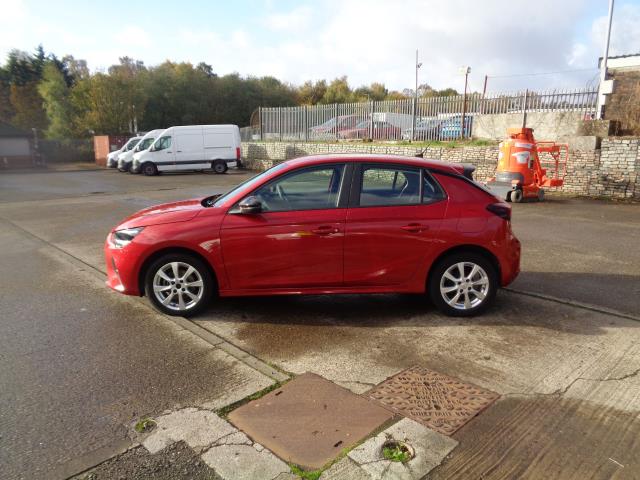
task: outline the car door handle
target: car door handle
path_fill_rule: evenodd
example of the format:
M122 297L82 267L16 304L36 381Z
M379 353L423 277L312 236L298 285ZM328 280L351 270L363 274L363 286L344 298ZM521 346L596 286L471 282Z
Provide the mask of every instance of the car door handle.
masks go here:
M417 223L410 223L410 224L400 227L404 230L413 233L418 233L429 228L427 226Z
M328 235L336 233L340 232L339 231L339 229L329 225L324 225L326 226L320 226L316 228L311 230L313 234L322 235Z
M182 153L182 151L178 150L177 153Z
M173 152L172 151L168 151L165 153L169 154Z

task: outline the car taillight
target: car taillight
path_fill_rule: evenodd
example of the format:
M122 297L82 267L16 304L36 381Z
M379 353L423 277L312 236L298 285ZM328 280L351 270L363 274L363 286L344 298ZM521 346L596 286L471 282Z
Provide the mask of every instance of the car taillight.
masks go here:
M238 161L240 160L241 156L241 149L242 148L238 147L236 149L236 157Z
M508 221L511 219L511 207L503 203L495 203L487 205L486 209L490 212Z

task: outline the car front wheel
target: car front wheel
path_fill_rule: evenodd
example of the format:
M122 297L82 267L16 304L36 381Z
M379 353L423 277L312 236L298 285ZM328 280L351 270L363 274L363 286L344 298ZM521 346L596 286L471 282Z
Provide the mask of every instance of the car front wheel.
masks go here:
M461 253L447 256L436 264L430 276L428 288L431 299L437 308L446 315L462 317L473 316L481 313L493 303L498 286L498 276L493 265L483 256L472 253Z
M189 317L195 315L204 309L213 295L214 283L211 273L205 264L196 257L186 254L168 254L154 261L147 270L145 277L145 291L155 308L168 315Z

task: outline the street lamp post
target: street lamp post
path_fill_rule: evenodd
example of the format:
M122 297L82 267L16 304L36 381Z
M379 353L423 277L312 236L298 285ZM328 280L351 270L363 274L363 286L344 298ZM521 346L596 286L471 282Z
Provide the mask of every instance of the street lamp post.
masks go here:
M464 66L466 67L461 67L460 72L465 75L465 81L463 99L463 108L462 113L461 124L460 139L464 138L465 128L465 120L467 108L467 95L468 77L471 70L470 66Z
M611 31L614 6L614 0L609 0L608 23L604 49L604 55L600 67L600 78L596 118L599 119L604 119L604 107L606 100L605 94L610 93L609 89L612 87L610 82L607 83L607 67L609 51Z
M418 96L418 74L419 68L423 65L418 60L418 50L416 50L415 71L415 86L412 116L411 139L412 142L415 138L416 116L417 112Z

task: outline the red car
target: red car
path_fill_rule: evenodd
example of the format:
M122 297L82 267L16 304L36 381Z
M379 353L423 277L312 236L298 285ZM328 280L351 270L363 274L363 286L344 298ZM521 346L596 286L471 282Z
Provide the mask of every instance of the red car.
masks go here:
M385 121L374 121L372 125L368 119L357 124L354 128L348 129L344 129L338 133L338 137L344 139L363 139L367 138L378 139L397 139L401 138L401 129Z
M464 166L409 157L365 155L333 155L307 157L283 162L247 181L225 194L156 206L139 211L114 228L107 237L105 253L109 287L127 295L147 295L155 307L166 314L189 316L201 311L216 294L223 296L364 293L427 293L437 308L448 315L469 316L481 312L491 304L498 288L512 282L519 272L520 244L510 229L511 207L465 176Z

